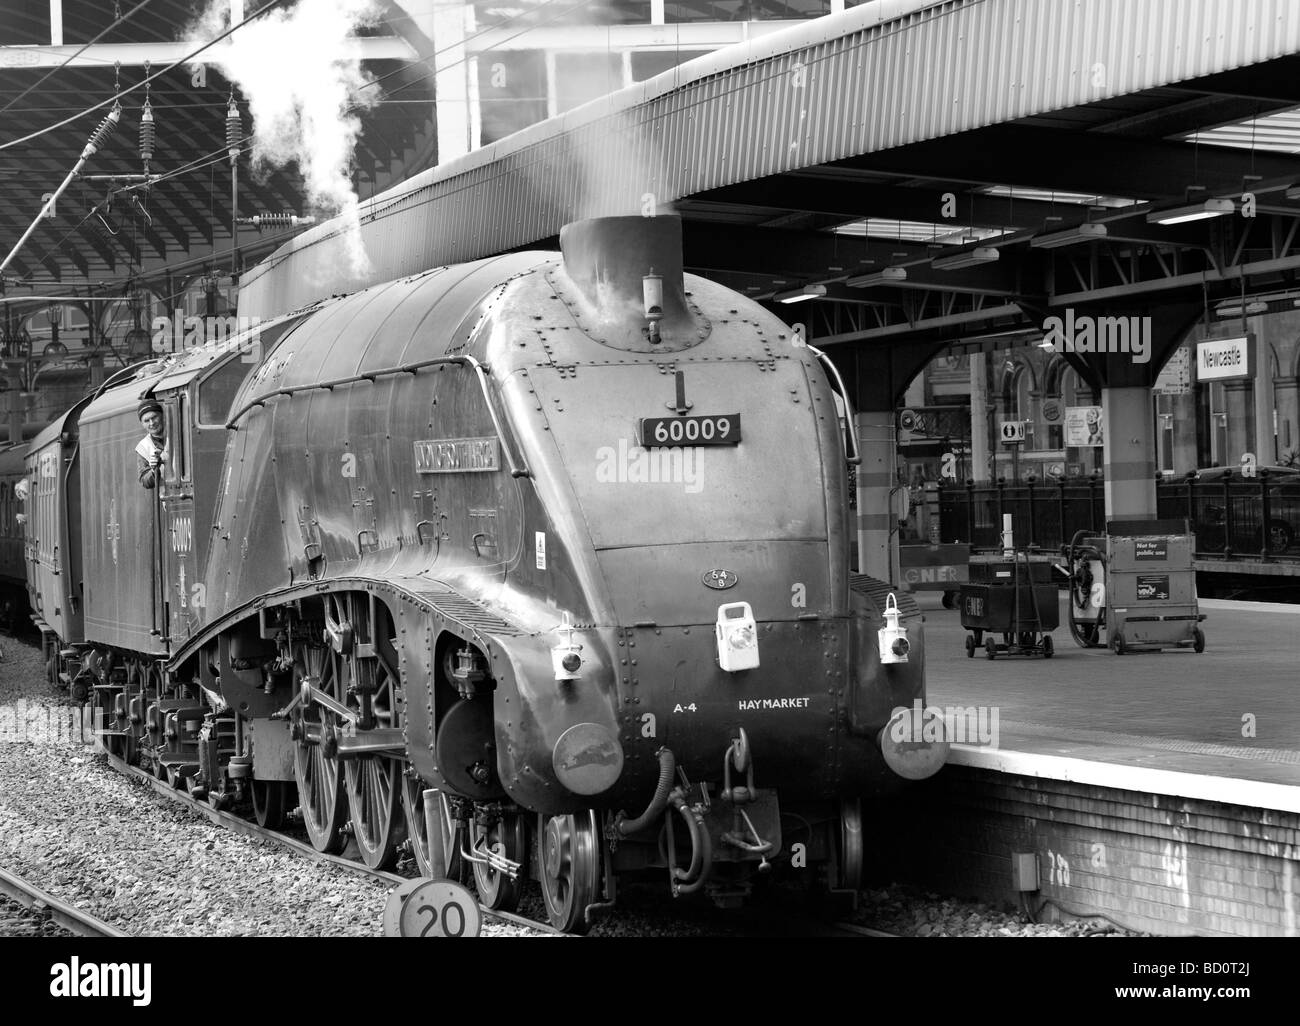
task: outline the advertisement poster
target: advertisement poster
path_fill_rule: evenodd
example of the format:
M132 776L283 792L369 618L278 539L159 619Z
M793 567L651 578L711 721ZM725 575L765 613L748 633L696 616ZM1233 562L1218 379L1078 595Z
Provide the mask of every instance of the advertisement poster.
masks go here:
M1087 406L1083 407L1067 407L1065 422L1065 446L1070 447L1094 447L1103 445L1102 424L1102 409L1098 406Z

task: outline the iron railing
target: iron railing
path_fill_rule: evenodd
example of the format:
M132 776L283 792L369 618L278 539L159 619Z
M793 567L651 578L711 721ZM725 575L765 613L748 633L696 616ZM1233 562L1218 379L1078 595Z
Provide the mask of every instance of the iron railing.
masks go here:
M1157 482L1157 516L1162 519L1187 519L1195 535L1198 557L1300 561L1300 476L1279 476L1263 471L1251 479L1229 472L1213 480L1191 478ZM1057 549L1081 529L1100 534L1105 528L1104 480L1097 474L1084 480L1009 485L1003 478L992 484L945 487L939 493L940 541L947 543L965 542L980 548L1000 545L1003 514L1011 514L1016 545Z

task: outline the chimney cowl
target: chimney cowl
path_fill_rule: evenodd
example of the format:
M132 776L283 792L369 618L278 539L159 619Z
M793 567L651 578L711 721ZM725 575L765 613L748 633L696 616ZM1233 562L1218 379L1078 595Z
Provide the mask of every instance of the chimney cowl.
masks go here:
M707 320L692 313L684 294L681 219L673 214L653 217L630 216L594 218L566 224L560 233L564 272L578 295L566 297L585 333L607 345L623 350L645 352L675 352L697 345L707 334ZM657 309L648 312L646 305L652 292L658 303ZM660 279L651 287L646 284L649 277Z

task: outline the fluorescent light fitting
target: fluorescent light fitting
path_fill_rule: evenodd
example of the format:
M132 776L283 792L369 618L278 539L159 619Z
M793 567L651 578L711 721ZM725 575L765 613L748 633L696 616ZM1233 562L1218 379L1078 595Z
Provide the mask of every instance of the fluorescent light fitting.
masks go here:
M1214 309L1217 317L1234 317L1243 315L1243 306L1239 303L1234 304L1221 304ZM1260 301L1254 301L1245 305L1244 313L1249 316L1267 313L1269 308L1268 303Z
M846 282L847 287L861 288L899 283L907 280L908 275L906 267L896 266L888 266L879 271L849 278Z
M992 247L978 247L971 250L934 258L931 262L931 266L936 269L951 270L958 270L998 261L1000 257L999 251Z
M1109 233L1105 224L1086 222L1074 227L1034 237L1030 241L1031 248L1042 248L1051 249L1105 239Z
M1299 184L1286 189L1284 195L1287 200L1300 200L1300 184Z
M784 292L776 293L773 297L775 301L787 304L794 303L825 296L827 291L825 285L815 284Z
M1158 211L1151 211L1146 214L1146 222L1162 225L1174 225L1221 216L1232 213L1236 210L1234 201L1227 199L1212 198L1201 202Z

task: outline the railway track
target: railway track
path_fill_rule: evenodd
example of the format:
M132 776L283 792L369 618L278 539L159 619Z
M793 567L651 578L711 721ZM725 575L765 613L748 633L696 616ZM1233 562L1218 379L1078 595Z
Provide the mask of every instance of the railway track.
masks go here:
M77 936L125 938L130 935L55 897L39 887L5 870L0 869L0 892L29 909L34 909L43 906L55 923Z
M110 766L119 773L142 782L167 799L204 815L210 822L248 837L272 843L313 861L331 865L356 875L397 885L408 882L410 877L387 871L372 869L357 861L341 856L323 853L308 845L279 831L269 830L230 812L217 809L211 805L173 787L169 784L109 753L105 753ZM542 933L563 935L549 924L515 914L490 909L480 904L483 916L514 926L531 929Z

